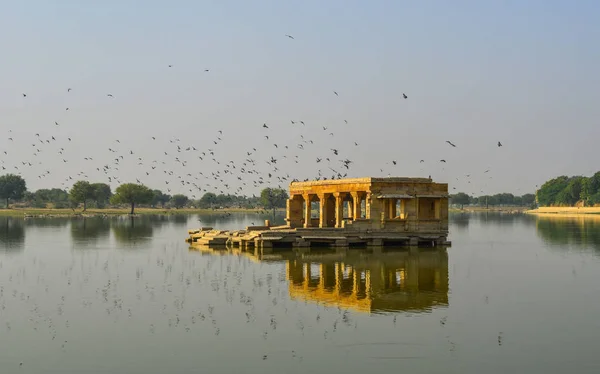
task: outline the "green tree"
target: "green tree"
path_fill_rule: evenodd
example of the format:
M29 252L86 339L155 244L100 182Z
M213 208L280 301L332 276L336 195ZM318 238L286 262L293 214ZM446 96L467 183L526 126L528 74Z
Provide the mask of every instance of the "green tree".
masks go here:
M535 195L533 194L524 194L523 196L522 194L521 200L522 206L533 206L535 202Z
M155 207L160 205L162 208L171 199L171 195L165 194L161 191L157 189L152 191L153 193L153 197L151 203L152 206Z
M275 209L278 208L286 207L286 200L288 199L288 195L286 190L280 189L266 188L261 191L261 202L264 208L273 210L273 218L275 218Z
M581 194L582 196L584 180L588 179L580 176L576 177L571 178L565 190L567 198L567 204L571 206L575 205L579 201L581 200Z
M600 192L600 172L596 172L593 176L584 179L582 183L581 199L588 205L593 206L595 203L592 201L596 198L591 198Z
M450 195L450 200L451 204L461 205L461 209L463 209L464 205L466 205L470 203L470 197L466 193L460 192L456 194L451 196Z
M153 191L144 185L131 183L126 183L128 184L123 184L118 187L115 192L111 199L111 203L116 205L121 204L130 204L131 208L130 214L134 215L135 204L147 204L151 202L153 197Z
M187 196L182 194L176 194L171 197L171 202L175 208L179 209L184 207L188 202L189 200Z
M111 189L109 185L104 183L95 183L90 185L94 191L93 198L96 203L96 207L100 208L104 208L109 202L112 195Z
M557 198L560 196L557 195L566 188L569 182L569 178L566 176L561 176L550 180L544 183L537 192L537 199L540 206L550 206L556 204L561 204ZM561 201L567 200L567 196L563 195L560 198Z
M55 208L60 208L68 205L69 195L66 191L58 188L54 188L50 189L40 189L35 192L30 200L27 200L35 206L46 207L49 203L53 204Z
M199 206L203 208L212 208L217 202L217 197L214 193L208 192L206 192L199 201Z
M23 195L20 200L24 202L29 205L33 205L40 204L38 199L36 198L36 194L29 191L26 191Z
M595 206L600 204L600 192L598 192L594 194L590 196L589 196L586 202L589 206Z
M0 177L0 198L5 200L7 210L9 207L9 203L11 199L16 200L22 198L26 191L26 184L25 180L21 177L17 175L11 174L7 174Z
M89 182L85 181L77 181L71 188L69 194L70 200L76 203L83 203L83 211L86 211L87 207L87 201L94 200L95 196L95 191L93 187Z

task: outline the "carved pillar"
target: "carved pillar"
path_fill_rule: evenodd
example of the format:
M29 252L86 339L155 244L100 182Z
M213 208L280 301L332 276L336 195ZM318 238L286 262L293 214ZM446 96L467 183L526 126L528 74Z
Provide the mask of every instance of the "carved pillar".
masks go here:
M304 223L304 227L307 228L312 226L311 223L311 198L309 194L304 194L306 195L303 195L305 206Z
M353 210L352 215L354 219L355 220L361 218L362 214L361 209L362 203L361 205L363 194L362 192L352 192L351 195L353 199L352 206L353 204Z
M292 195L287 201L286 220L291 227L298 227L302 225L302 218L303 203L301 195Z
M329 218L328 216L327 201L330 194L320 194L318 195L320 202L319 226L320 228L324 228L328 226L327 223Z
M418 226L420 219L420 201L418 195L415 199L416 209L416 228L418 231Z
M340 228L342 227L343 215L343 197L341 193L337 192L338 193L334 193L335 201L335 226L336 228Z
M389 203L388 201L389 207L389 219L392 219L396 217L396 208L397 200L395 199L389 199Z

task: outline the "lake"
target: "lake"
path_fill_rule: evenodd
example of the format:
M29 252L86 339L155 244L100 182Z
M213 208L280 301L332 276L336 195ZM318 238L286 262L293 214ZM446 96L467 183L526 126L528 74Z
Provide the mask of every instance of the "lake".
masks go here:
M354 250L313 253L300 257L285 253L259 259L248 253L192 250L184 241L188 229L203 226L232 229L264 221L265 216L241 214L150 216L135 218L83 218L21 219L0 217L0 372L5 373L369 373L392 372L421 373L499 373L600 372L597 341L600 330L600 217L550 218L510 214L452 214L450 220L451 249L396 250L376 255Z

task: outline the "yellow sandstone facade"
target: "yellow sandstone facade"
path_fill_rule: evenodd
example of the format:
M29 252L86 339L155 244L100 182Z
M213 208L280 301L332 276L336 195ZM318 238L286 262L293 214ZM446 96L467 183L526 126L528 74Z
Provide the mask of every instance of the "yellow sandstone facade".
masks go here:
M367 178L298 182L291 182L286 212L286 225L273 227L267 220L264 226L253 226L237 231L225 231L206 228L190 231L189 242L207 245L230 245L234 247L258 249L264 253L272 252L276 248L303 248L317 246L341 247L354 246L396 246L401 245L416 246L420 244L435 245L448 245L448 185L443 183L434 183L430 178L394 178Z
M448 231L448 185L434 182L427 178L369 178L300 182L291 182L290 187L290 197L287 203L286 220L291 228L343 228L365 230L380 230L421 231L436 230L443 233Z

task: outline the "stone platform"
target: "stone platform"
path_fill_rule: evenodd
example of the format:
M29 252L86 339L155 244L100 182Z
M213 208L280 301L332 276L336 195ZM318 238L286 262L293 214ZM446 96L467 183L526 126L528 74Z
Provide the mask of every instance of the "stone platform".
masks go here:
M278 249L289 249L319 247L328 247L332 248L339 247L389 247L447 246L451 244L445 235L440 235L438 230L411 232L380 229L376 230L355 230L347 228L292 228L288 226L249 226L242 230L229 231L225 230L216 230L210 227L205 227L195 230L188 230L189 237L185 240L192 245L206 246L214 248L239 248L243 250L257 249L262 253L270 253Z

